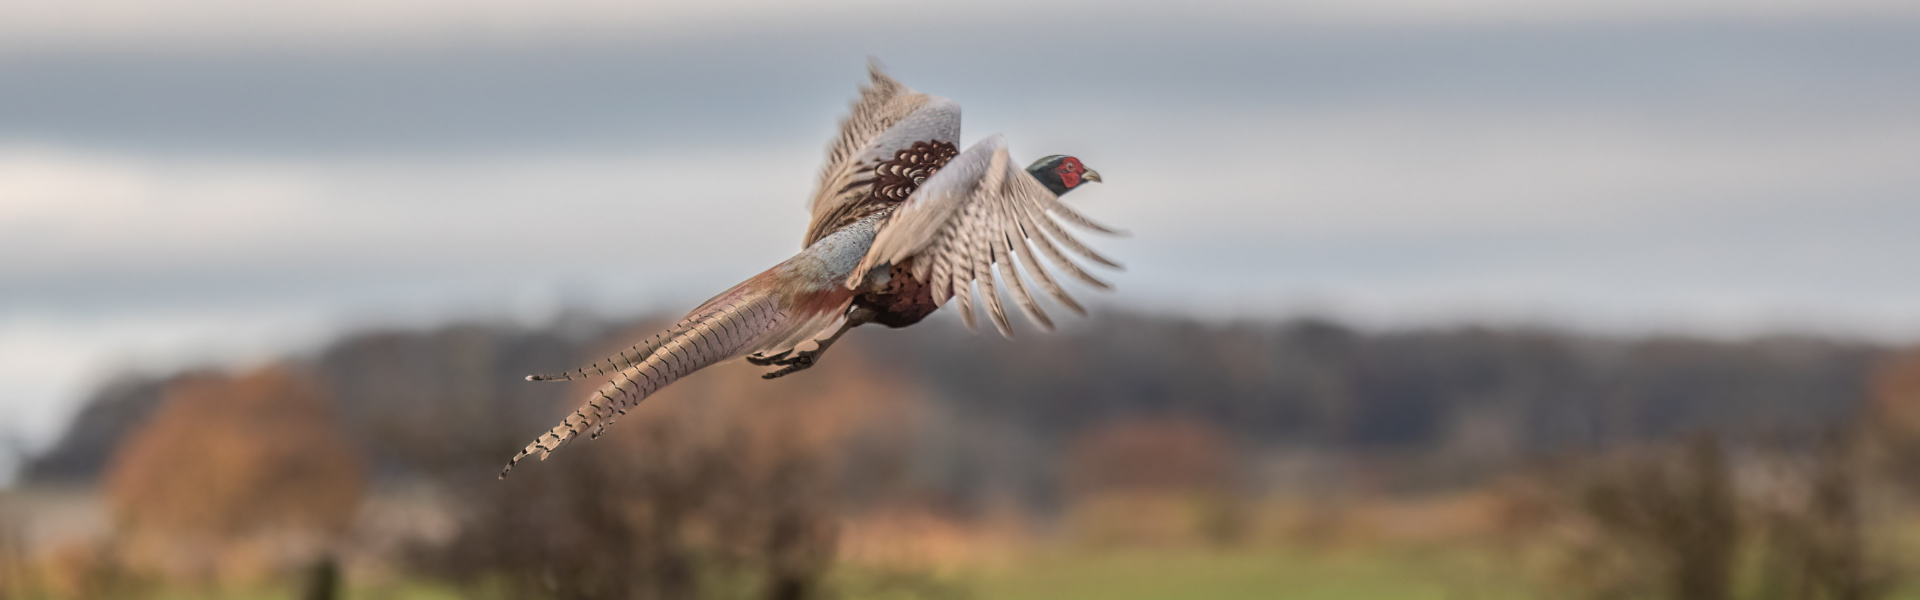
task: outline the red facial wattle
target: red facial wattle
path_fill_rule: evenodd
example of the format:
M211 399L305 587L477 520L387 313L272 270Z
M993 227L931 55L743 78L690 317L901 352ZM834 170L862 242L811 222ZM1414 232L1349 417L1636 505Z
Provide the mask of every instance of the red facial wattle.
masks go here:
M1076 158L1068 157L1055 169L1056 173L1060 178L1064 186L1069 189L1076 187L1081 183L1081 173L1085 170L1083 165Z

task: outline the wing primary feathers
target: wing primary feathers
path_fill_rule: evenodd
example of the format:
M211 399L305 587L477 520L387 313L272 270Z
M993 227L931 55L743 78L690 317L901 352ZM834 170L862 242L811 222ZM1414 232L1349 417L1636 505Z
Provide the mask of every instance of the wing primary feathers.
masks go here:
M991 259L982 255L982 249L987 245L980 229L982 204L974 203L967 207L966 214L958 223L960 230L958 264L955 272L956 294L964 296L961 306L963 310L963 320L970 329L977 329L972 307L974 284L979 282L982 293L982 299L989 311L989 318L993 318L992 311L998 304L997 294L994 290L984 259Z
M1110 289L1109 285L1087 273L1074 263L1051 242L1046 232L1058 230L1044 214L1035 216L1032 210L1027 210L1028 223L1038 224L1040 230L1030 230L1028 238L1057 266L1075 278L1089 285L1102 289ZM1065 236L1063 231L1058 235Z
M1106 234L1122 237L1130 236L1127 232L1102 225L1078 213L1060 201L1058 196L1051 194L1035 194L1041 198L1041 203L1047 211L1057 215L1076 226Z
M1002 336L1009 338L1014 336L994 280L993 265L997 254L991 235L986 229L991 223L991 204L983 202L976 205L977 214L973 220L975 232L971 238L973 246L969 253L973 258L975 279L979 282L982 296L989 317Z
M1014 336L998 291L995 284L995 278L993 270L993 252L990 250L978 258L976 270L979 274L978 280L981 287L981 292L987 308L987 314L1003 337L1010 338Z
M952 262L951 249L944 243L932 249L929 277L921 279L932 285L934 301L936 305L943 305L953 295L952 274ZM951 230L952 225L946 227Z
M1010 215L1009 201L1004 195L992 199L991 205L996 223L994 237L996 256L996 265L1001 277L1011 290L1015 301L1025 313L1045 330L1052 330L1052 325L1026 288L1018 269L1014 262L1015 250L1014 234L1019 231L1019 226Z
M1020 255L1021 263L1045 292L1061 304L1082 317L1087 314L1084 308L1068 294L1052 277L1032 250L1032 245L1048 243L1043 236L1031 223L1031 216L1015 205L1012 211L1021 239L1015 246ZM1056 260L1065 260L1065 258L1057 256L1058 251L1048 246L1043 251L1051 252Z
M1000 233L995 240L999 242L997 266L1002 278L1011 290L1014 299L1024 313L1044 331L1051 331L1055 327L1026 288L1018 268L1014 261L1020 250L1015 246L1024 247L1024 240L1016 242L1013 236L1020 230L1018 225L1007 212L1006 200L1002 198L995 203L999 209Z
M1045 232L1055 240L1069 249L1098 263L1117 269L1124 268L1116 262L1106 258L1082 244L1068 232L1052 221L1047 213L1039 213L1035 219ZM1029 207L1029 213L1044 210L1038 207ZM1102 283L1096 284L1088 282L1104 289L1109 287Z
M976 329L973 311L974 282L978 280L976 256L976 228L971 213L975 212L971 204L966 216L956 222L957 235L954 250L953 282L954 294L961 297L964 321L970 329Z
M1050 262L1068 276L1095 288L1108 289L1112 286L1088 273L1069 253L1106 267L1120 269L1122 265L1089 248L1062 226L1062 222L1099 233L1120 234L1118 230L1093 222L1059 202L1059 197L1010 160L1003 137L991 135L968 148L931 177L887 218L864 262L883 263L912 259L912 274L929 286L936 306L957 298L963 322L977 329L973 306L980 302L1002 335L1013 335L1001 289L1042 329L1051 329L1054 324L1029 288L1027 277L1043 292L1074 313L1085 315L1087 310L1067 293L1046 264ZM976 284L982 297L974 299Z
M973 293L971 280L955 284L956 288L950 295L955 300L957 309L966 327L971 331L977 332L978 327L972 301Z
M978 331L973 304L973 277L971 272L973 264L968 253L971 230L961 221L957 221L954 226L956 236L944 255L952 274L950 279L942 285L951 289L950 295L955 299L963 322L970 331Z

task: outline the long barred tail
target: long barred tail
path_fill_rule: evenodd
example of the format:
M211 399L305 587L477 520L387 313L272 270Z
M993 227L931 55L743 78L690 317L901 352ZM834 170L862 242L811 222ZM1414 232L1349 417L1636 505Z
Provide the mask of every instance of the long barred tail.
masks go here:
M749 350L788 317L773 294L746 293L736 290L711 301L665 332L623 354L582 369L552 377L556 379L569 379L605 364L620 367L614 378L597 390L578 410L516 454L501 472L502 478L521 460L537 452L542 460L560 447L585 432L596 439L607 425L648 396L681 377ZM533 376L529 380L545 380L547 376ZM644 351L644 358L631 353Z
M660 347L691 324L694 318L690 317L640 343L609 357L572 370L550 374L534 374L525 376L527 381L569 381L616 374L625 369L638 365Z

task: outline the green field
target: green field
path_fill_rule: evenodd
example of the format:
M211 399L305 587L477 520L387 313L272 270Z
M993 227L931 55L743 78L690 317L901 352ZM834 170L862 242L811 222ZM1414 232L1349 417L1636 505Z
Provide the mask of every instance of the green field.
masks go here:
M1078 549L1026 550L993 567L967 567L939 573L919 570L888 571L842 565L831 577L821 598L845 600L1137 600L1160 599L1231 600L1511 600L1584 597L1571 590L1540 585L1539 574L1518 565L1521 561L1483 546L1466 545L1452 548L1372 548L1329 551L1273 548L1214 550L1191 548L1103 550ZM505 600L516 596L502 589L464 587L413 579L377 586L351 586L345 598L356 600ZM294 600L292 584L248 591L211 592L174 590L131 596L154 600ZM718 598L760 598L757 587L742 581L739 586L719 585L707 589L726 589ZM1877 599L1886 600L1920 599L1920 587L1898 584ZM1734 593L1737 598L1792 598L1748 589Z
M1514 599L1531 597L1519 573L1501 573L1498 562L1479 552L1446 553L1438 552L1304 553L1269 550L1228 551L1059 551L1039 554L997 568L976 570L936 579L907 576L848 576L839 588L849 599L870 600L920 598L972 598L984 600L1108 600L1185 599L1240 600L1275 599L1302 600L1350 600L1388 598L1399 600Z

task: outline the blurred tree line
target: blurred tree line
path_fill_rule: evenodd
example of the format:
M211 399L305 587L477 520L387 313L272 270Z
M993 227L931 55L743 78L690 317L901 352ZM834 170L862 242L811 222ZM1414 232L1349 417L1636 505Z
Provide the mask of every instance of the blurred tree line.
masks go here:
M1725 597L1737 533L1758 518L1775 539L1801 539L1770 556L1804 566L1794 586L1842 579L1872 589L1878 572L1852 561L1856 478L1837 466L1794 479L1810 498L1785 511L1736 492L1718 444L1658 454L1677 439L1761 434L1781 448L1818 448L1867 413L1905 433L1873 436L1831 456L1873 454L1876 465L1904 465L1920 426L1905 398L1920 379L1886 367L1890 351L1864 344L1786 337L1750 340L1620 339L1547 331L1470 328L1370 333L1320 321L1215 324L1131 314L1085 320L1056 335L968 335L950 322L854 334L814 370L769 383L743 362L718 366L667 388L592 440L494 479L506 457L580 403L595 383L539 384L522 378L598 359L665 325L656 319L610 324L577 317L543 329L469 323L430 331L378 331L349 336L318 351L245 373L194 372L120 379L101 388L58 444L27 466L27 484L102 483L114 517L113 539L70 569L74 580L140 583L134 572L214 586L277 577L305 578L309 597L328 597L342 568L362 575L395 569L457 583L477 597L802 599L831 595L830 573L847 515L911 513L978 521L1004 511L1055 517L1090 543L1241 543L1249 534L1253 499L1290 490L1349 490L1374 494L1469 487L1557 457L1579 457L1542 480L1558 491L1515 504L1515 512L1590 532L1562 546L1593 569L1574 579L1601 598L1620 590L1679 590L1679 597ZM926 551L927 536L880 528L852 546L889 560ZM911 576L885 579L914 598L950 595L939 584ZM424 488L425 513L381 504ZM1633 561L1662 556L1659 570Z
M1081 321L1060 334L1023 336L1013 341L968 333L945 320L908 330L862 330L836 349L813 379L883 375L911 388L926 426L911 455L915 483L965 502L996 492L1042 502L1057 494L1055 465L1032 457L1055 455L1106 424L1140 418L1176 418L1205 424L1244 450L1320 450L1347 456L1378 456L1427 478L1450 479L1499 470L1531 457L1670 439L1701 430L1805 437L1852 418L1866 401L1872 367L1887 351L1867 344L1787 337L1725 342L1678 338L1622 339L1549 331L1474 328L1368 333L1321 321L1207 324L1181 319L1121 314ZM569 368L625 344L661 321L610 323L575 318L548 329L463 324L432 331L381 331L353 335L290 363L327 393L343 434L351 439L376 481L469 470L484 472L579 403L581 390L523 381L524 374ZM158 409L167 388L197 374L122 378L99 389L56 445L30 462L22 474L26 482L95 481L116 449ZM740 391L770 403L787 402L796 383L754 381Z

